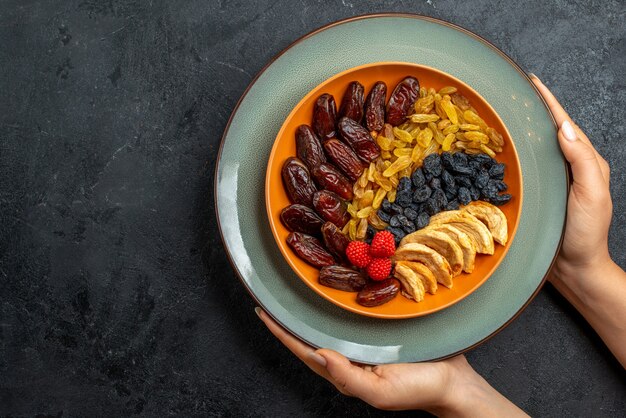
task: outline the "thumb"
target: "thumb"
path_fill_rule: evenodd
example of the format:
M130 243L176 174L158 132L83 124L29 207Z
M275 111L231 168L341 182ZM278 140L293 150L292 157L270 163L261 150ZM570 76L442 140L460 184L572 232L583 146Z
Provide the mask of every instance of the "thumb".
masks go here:
M326 359L326 369L333 380L332 383L344 394L358 397L365 400L373 392L375 381L379 379L377 375L351 363L346 357L332 350L326 349L320 349L315 352Z
M590 145L580 139L571 123L565 119L558 133L558 138L561 149L572 170L573 178L574 183L579 184L583 189L592 191L595 189L603 187L603 175L594 150Z

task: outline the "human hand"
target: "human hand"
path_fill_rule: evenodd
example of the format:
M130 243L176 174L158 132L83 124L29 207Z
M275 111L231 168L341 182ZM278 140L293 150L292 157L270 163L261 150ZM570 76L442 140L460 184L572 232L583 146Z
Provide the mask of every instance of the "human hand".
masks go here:
M302 342L282 328L260 308L255 308L256 312L271 332L291 351L310 368L332 384L344 395L356 397L379 409L393 410L422 409L441 416L526 416L523 412L501 395L474 371L463 355L439 362L421 363L393 364L374 366L351 363L346 357L332 350L324 349L316 350Z
M549 279L553 281L567 282L581 277L593 277L606 266L611 264L608 248L608 234L612 213L612 203L609 189L610 173L609 165L595 149L588 138L572 120L550 91L536 76L531 76L532 80L547 103L559 127L558 138L561 149L572 170L573 180L568 200L566 226L561 250Z

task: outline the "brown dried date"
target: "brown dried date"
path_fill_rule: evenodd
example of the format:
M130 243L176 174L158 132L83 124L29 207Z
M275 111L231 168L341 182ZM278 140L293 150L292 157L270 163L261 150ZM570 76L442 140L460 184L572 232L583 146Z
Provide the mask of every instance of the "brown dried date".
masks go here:
M330 164L322 163L310 171L315 181L320 188L321 189L325 189L333 192L337 194L342 198L347 200L351 200L353 196L352 183L338 170Z
M387 86L383 81L377 81L367 96L365 103L365 127L371 132L378 132L382 130L385 120L385 109Z
M344 291L351 292L358 292L366 285L368 281L364 274L354 270L345 267L333 265L334 266L326 266L321 268L319 276L319 283L325 286Z
M333 138L325 142L323 145L325 151L330 160L353 182L359 178L363 172L364 168L359 158L350 147L337 139Z
M350 219L350 216L346 209L346 203L336 194L327 190L322 190L315 193L312 200L314 209L325 220L331 222L341 229Z
M298 257L315 267L320 268L326 266L334 265L335 261L331 254L327 252L319 240L311 236L297 232L293 232L288 235L286 242L295 253L296 253Z
M325 222L321 228L322 237L325 245L328 251L335 256L337 260L345 260L346 256L346 249L350 241L339 229L333 222Z
M419 94L419 82L416 78L409 76L402 80L395 88L392 93L387 106L387 123L396 126L404 122L408 114L410 107L413 105Z
M384 280L370 283L363 288L357 295L357 303L363 306L370 307L378 306L388 302L394 298L399 293L401 285L397 279L389 278Z
M298 204L293 204L283 209L280 214L281 221L290 231L301 232L310 235L319 235L324 222L314 210L306 206Z
M282 168L282 177L284 184L289 196L293 203L300 204L312 207L312 201L313 195L317 190L313 182L309 171L302 161L294 157L290 157L285 162Z
M359 123L361 122L363 116L364 96L364 86L357 81L352 81L348 86L347 90L346 90L342 99L339 111L339 118L343 117L347 117Z
M296 145L297 155L307 166L311 170L314 168L327 161L320 141L313 131L311 127L307 125L300 125L296 130Z
M366 162L371 162L380 156L380 149L371 136L368 130L350 118L344 117L339 120L338 127L338 131L343 139L355 152L359 158Z
M336 129L335 129L337 114L335 101L333 96L327 93L325 93L318 97L315 103L313 111L313 127L319 138L323 141L330 139L336 136Z

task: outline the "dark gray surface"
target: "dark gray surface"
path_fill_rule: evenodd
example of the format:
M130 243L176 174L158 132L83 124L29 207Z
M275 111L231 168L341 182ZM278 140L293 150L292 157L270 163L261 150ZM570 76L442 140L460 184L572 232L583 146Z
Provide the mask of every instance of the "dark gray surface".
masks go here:
M247 416L384 415L357 400L344 398L290 355L257 321L251 300L229 266L218 234L212 199L213 171L221 135L234 105L254 75L276 54L299 36L334 20L370 12L399 11L420 13L449 20L484 36L549 85L613 167L614 218L610 239L611 254L622 267L626 266L624 246L626 171L624 139L626 51L623 1L549 1L515 2L392 1L367 6L355 1L207 1L3 1L0 10L0 415L108 416L134 415L226 415ZM467 355L471 363L494 386L533 416L625 416L625 383L621 368L590 328L555 291L548 286L510 327Z

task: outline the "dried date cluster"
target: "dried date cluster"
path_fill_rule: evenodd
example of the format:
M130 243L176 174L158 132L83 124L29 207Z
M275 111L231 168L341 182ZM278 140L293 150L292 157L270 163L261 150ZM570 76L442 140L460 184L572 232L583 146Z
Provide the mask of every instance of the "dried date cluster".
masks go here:
M358 81L348 84L338 112L334 97L329 94L321 94L314 104L312 126L300 125L295 132L297 156L288 158L282 168L282 179L292 204L282 210L280 216L283 223L291 232L286 242L298 256L309 264L321 269L319 279L321 284L341 290L359 292L357 302L365 306L374 306L387 302L400 291L400 283L391 277L382 282L370 283L365 274L338 264L346 264L345 253L349 240L340 230L351 219L347 211L347 203L353 196L353 184L362 174L368 165L380 156L381 151L373 137L382 129L385 122L396 125L404 122L412 105L419 94L419 81L413 77L406 77L394 89L388 102L386 102L387 85L381 81L375 83L368 96L364 98L365 88ZM374 229L368 225L368 238L374 234Z
M387 228L395 237L397 244L405 235L428 226L431 216L445 210L455 210L476 200L484 200L500 206L511 199L511 194L499 194L507 189L507 185L503 182L505 165L484 154L469 155L464 153L445 153L440 154L431 154L424 159L422 167L415 170L411 177L404 177L399 180L395 201L392 203L385 199L377 213L380 219L389 224Z
M411 106L419 94L419 81L413 77L406 77L395 88L386 104L387 85L381 81L375 83L366 99L364 86L356 81L350 82L344 94L339 111L332 95L326 93L319 96L314 104L312 125L299 125L295 134L297 157L288 158L282 168L282 177L285 188L293 204L284 209L280 216L283 223L291 232L286 242L303 261L318 267L331 265L331 260L342 261L348 240L339 230L350 220L346 202L354 197L352 183L361 176L367 165L379 157L381 151L371 135L381 130L386 121L394 125L404 122ZM374 229L369 227L368 236L373 235ZM324 242L319 241L320 235Z

